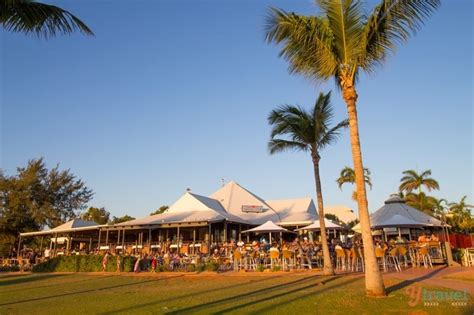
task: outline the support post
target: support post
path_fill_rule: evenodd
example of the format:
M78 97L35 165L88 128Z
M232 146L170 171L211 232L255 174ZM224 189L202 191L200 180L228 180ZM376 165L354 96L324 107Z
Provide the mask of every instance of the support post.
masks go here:
M177 229L177 244L178 252L179 254L180 244L180 227L178 224Z
M41 237L40 246L40 254L42 255L43 246L44 236Z
M99 231L98 244L97 248L100 252L101 235L101 230L99 227Z
M109 231L109 229L106 229L106 238L105 245L108 246Z
M54 249L53 253L53 257L56 257L57 251L57 232L55 235Z
M239 232L238 232L239 234L238 239L240 243L241 240L241 225L239 222Z
M194 227L193 230L193 249L192 253L194 256L195 252L195 248L196 232L196 227Z
M151 239L152 235L151 228L149 228L148 239L148 244L150 248L150 252L151 250Z
M212 233L211 224L209 221L209 227L208 242L208 254L210 257L211 253L211 235Z
M125 233L126 231L124 227L122 234L122 254L125 254L125 250L124 246L125 240Z
M227 243L227 222L228 221L224 220L224 243Z
M21 246L21 242L22 238L20 234L19 238L18 247L17 256L17 260L20 256Z
M90 237L89 248L89 255L91 253L92 247L92 237Z

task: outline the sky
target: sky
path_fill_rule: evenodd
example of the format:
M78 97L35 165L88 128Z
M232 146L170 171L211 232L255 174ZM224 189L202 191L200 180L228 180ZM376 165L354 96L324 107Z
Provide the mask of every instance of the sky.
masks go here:
M11 176L30 159L43 157L50 168L58 164L84 180L95 193L89 206L104 207L114 215L145 216L162 205L171 205L189 188L195 193L207 196L232 179L264 199L283 199L316 196L311 159L299 151L270 155L267 150L270 128L266 120L271 109L284 104L294 104L308 108L313 106L317 95L332 90L332 103L335 108L335 122L346 118L346 110L341 95L332 83L316 85L302 77L288 74L286 61L278 57L279 48L264 41L264 24L269 5L304 14L316 14L316 9L312 1L253 1L249 0L161 1L56 1L47 2L69 10L89 25L96 37L88 37L78 33L46 40L0 30L0 89L1 141L0 167ZM457 202L465 194L473 204L473 3L469 0L445 1L417 35L399 49L373 76L362 75L357 87L360 133L364 163L372 172L373 189L368 192L370 212L378 209L391 194L397 191L403 170L431 170L441 189L432 195ZM349 185L340 190L335 181L343 167L352 163L348 131L336 143L322 152L321 173L325 205L343 204L356 209L356 205L351 199L353 187Z

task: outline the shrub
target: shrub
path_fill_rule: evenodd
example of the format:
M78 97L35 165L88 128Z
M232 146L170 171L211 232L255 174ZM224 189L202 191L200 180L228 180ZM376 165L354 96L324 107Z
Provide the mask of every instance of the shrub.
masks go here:
M205 270L210 271L218 271L219 268L219 264L211 260L212 261L207 262L205 266Z
M0 272L15 272L20 271L20 266L18 265L2 265L4 266L0 266Z

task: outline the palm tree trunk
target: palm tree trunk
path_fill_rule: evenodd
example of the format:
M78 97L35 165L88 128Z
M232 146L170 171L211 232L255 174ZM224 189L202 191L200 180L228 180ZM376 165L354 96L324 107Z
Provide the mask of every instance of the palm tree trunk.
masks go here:
M382 296L386 295L385 289L381 273L378 266L375 254L370 222L364 178L364 171L360 143L356 105L357 98L357 94L352 84L348 84L343 87L343 98L346 103L348 112L351 145L354 167L357 198L363 245L364 249L365 275L366 293L371 296Z
M320 226L321 238L323 254L324 263L323 270L323 275L334 275L334 271L330 256L330 254L327 239L326 229L324 219L324 211L322 191L320 179L319 164L320 157L316 154L312 154L312 157L314 169L314 173L316 188L317 201L318 207L318 211Z

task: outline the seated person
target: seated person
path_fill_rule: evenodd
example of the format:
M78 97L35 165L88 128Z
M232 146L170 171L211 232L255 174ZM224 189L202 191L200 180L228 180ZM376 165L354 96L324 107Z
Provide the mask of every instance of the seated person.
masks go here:
M428 240L427 236L425 234L421 234L418 238L418 242L423 243L427 242Z
M432 232L430 239L430 241L434 241L438 242L439 240L439 238L433 233Z

